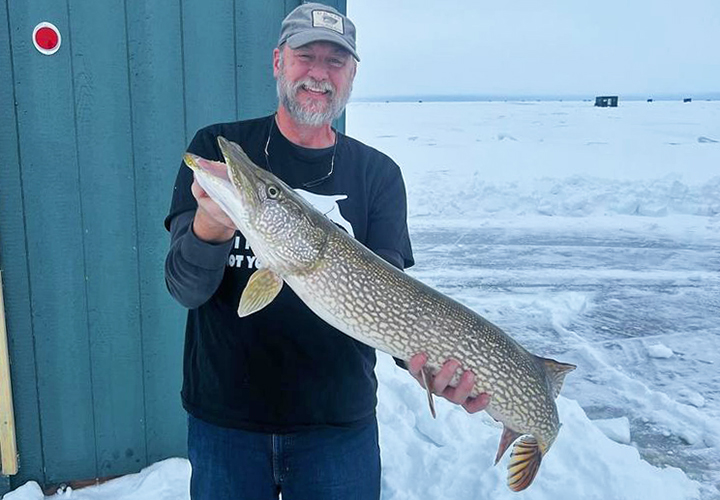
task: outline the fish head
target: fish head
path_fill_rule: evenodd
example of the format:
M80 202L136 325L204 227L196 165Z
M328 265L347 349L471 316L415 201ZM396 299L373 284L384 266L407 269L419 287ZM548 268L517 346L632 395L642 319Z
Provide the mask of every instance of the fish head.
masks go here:
M258 167L252 162L240 146L219 136L218 143L225 159L226 171L218 173L212 162L187 154L186 162L194 171L199 183L227 214L246 238L262 267L267 267L281 275L301 272L315 266L327 239L327 219L290 187L272 173Z

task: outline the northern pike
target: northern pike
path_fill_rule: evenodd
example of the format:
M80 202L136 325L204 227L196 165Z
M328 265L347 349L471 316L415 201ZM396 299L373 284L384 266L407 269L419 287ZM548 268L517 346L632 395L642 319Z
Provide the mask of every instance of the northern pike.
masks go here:
M491 396L486 411L504 426L495 464L516 439L508 467L508 486L516 492L527 488L535 477L542 459L556 439L561 426L555 402L565 376L575 366L539 357L529 352L499 328L467 307L392 266L349 235L273 174L254 165L239 145L219 137L218 142L226 163L209 161L190 154L185 154L185 163L194 170L197 181L228 215L245 237L262 266L251 277L240 298L238 314L246 317L271 303L286 282L312 311L335 328L361 342L406 361L419 352L427 353L426 374L435 375L447 359L453 358L462 363L449 385L456 386L464 370L471 370L476 376L471 396L487 393ZM432 395L426 382L432 411Z

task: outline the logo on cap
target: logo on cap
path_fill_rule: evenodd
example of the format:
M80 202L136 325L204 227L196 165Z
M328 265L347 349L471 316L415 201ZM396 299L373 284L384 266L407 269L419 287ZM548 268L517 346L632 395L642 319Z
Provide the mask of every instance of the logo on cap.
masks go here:
M328 11L320 10L314 10L312 13L312 23L313 27L320 27L330 29L339 33L340 34L344 34L343 17Z

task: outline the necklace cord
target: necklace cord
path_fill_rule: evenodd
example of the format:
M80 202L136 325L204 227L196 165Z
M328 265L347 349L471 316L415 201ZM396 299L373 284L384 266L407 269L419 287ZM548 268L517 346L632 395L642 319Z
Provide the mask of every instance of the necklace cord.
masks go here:
M307 188L314 187L322 183L332 175L334 171L334 164L339 135L337 131L335 131L335 137L331 159L330 165L330 169L327 174L317 179L303 183L302 186ZM272 173L274 173L270 165L269 156L269 146L272 135L275 128L275 118L273 117L264 150L267 170Z

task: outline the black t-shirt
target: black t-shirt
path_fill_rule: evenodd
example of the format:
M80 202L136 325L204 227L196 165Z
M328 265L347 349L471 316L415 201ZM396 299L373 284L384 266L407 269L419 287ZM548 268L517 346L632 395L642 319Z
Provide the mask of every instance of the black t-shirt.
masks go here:
M362 425L374 418L376 402L375 353L373 349L339 332L311 312L287 285L270 305L249 317L239 318L236 313L241 293L256 267L255 258L240 231L236 233L229 250L219 285L202 298L202 304L188 311L184 360L183 405L192 415L217 425L265 432L282 433L323 426L349 426ZM223 160L216 139L219 135L240 145L257 165L268 169L302 194L359 241L398 267L405 268L414 264L407 228L405 191L399 167L388 156L338 132L336 146L319 150L299 147L283 137L271 116L253 120L213 125L198 132L188 148L190 152L210 160ZM202 273L185 272L185 267L203 268L201 252L191 258L172 254L182 251L183 242L173 240L166 264L166 275L171 292L182 302L180 295L203 291ZM192 223L186 214L194 212L197 205L191 193L192 170L181 164L166 225L169 229L174 218ZM173 232L173 239L191 238L193 248L212 250L212 245L200 242L188 227Z

